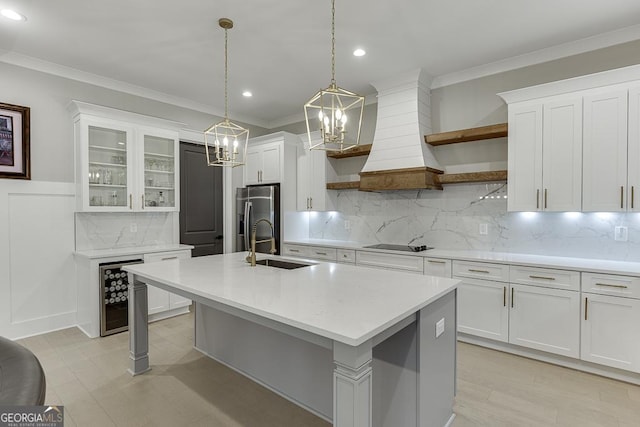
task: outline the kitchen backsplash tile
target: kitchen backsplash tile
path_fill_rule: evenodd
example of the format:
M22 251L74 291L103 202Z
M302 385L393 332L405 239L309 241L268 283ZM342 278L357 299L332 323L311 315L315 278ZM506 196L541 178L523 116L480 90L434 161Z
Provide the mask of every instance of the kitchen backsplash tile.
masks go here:
M164 212L156 213L76 213L76 250L85 250L108 249L137 246L161 245L174 243L174 225L173 213Z
M640 213L507 213L506 183L450 185L442 191L425 190L378 193L347 190L334 192L337 212L316 212L309 214L309 239L347 240L368 243L380 242L398 244L424 244L443 249L463 249L511 252L635 261L640 261ZM614 241L614 230L616 226L628 227L628 241ZM480 224L487 224L488 235L480 235Z

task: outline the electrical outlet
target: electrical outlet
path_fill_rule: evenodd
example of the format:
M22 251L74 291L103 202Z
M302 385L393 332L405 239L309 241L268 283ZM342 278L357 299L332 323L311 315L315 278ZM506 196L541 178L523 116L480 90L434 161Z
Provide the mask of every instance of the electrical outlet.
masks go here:
M132 233L136 233L137 231L137 224L135 223L130 223L130 232Z
M488 224L486 223L482 223L480 224L479 225L479 234L482 235L488 235Z
M344 228L345 230L349 230L351 229L351 225L350 220L345 220L344 223Z
M615 241L627 241L628 239L628 228L624 226L616 226L615 229L614 233L614 237Z
M443 334L445 330L445 319L443 318L436 323L435 332L435 337L437 338Z

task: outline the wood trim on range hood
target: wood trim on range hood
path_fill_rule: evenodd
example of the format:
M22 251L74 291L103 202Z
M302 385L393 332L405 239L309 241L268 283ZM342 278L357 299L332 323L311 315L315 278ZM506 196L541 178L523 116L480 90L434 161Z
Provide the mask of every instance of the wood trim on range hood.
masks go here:
M443 190L436 176L443 173L443 171L427 167L418 167L414 168L372 171L366 172L360 172L360 180L359 191L378 191L401 190L428 189L432 189Z

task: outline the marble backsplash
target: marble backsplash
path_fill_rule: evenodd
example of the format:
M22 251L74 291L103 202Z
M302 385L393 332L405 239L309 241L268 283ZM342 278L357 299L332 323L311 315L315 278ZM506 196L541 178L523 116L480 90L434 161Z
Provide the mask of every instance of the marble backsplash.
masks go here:
M77 213L75 218L76 250L86 250L109 249L138 246L147 246L171 244L177 243L174 232L177 222L174 217L178 213L166 212L151 213L142 212L138 213Z
M365 243L424 244L442 249L481 250L635 261L640 261L640 213L507 213L506 184L502 183L449 185L442 191L425 190L376 193L347 190L332 193L337 208L336 212L314 212L300 215L309 215L309 238L354 241ZM616 226L628 227L628 241L615 241L614 232ZM487 235L481 235L479 231L481 224L487 224Z

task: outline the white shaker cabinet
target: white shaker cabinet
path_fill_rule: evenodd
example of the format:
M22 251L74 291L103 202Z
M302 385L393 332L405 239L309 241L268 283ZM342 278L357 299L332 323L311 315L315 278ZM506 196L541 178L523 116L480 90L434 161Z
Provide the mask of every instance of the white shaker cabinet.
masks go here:
M557 97L533 102L517 103L509 106L508 168L509 172L508 187L508 211L580 211L582 194L582 98L574 97Z
M580 323L579 319L580 307L580 292L560 289L554 289L511 283L510 288L509 343L570 357L578 358L580 349Z
M637 193L640 188L640 87L634 86L629 90L628 97L628 154L627 211L640 212L640 194Z
M247 154L245 172L245 185L279 183L281 175L280 172L282 162L281 159L281 152L282 148L280 142L273 142L248 147Z
M298 145L297 172L297 211L304 211L308 210L319 211L327 210L326 169L326 164L327 160L325 151L317 150L310 150L302 143Z
M424 258L424 274L434 276L440 277L451 278L452 274L452 261L448 259L430 258Z
M543 154L542 170L543 184L540 205L543 211L581 211L582 185L582 99L572 97L568 99L561 99L543 103Z
M635 277L589 273L582 273L582 302L581 359L587 361L640 373L640 278Z
M628 93L626 89L600 91L584 95L583 156L583 211L626 211L630 201L631 190L627 190L627 99Z

